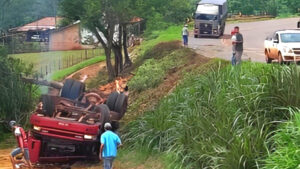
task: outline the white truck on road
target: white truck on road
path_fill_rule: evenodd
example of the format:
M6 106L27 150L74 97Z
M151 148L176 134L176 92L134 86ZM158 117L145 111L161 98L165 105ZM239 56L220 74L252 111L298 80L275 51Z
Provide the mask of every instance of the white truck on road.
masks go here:
M277 31L272 35L267 37L264 43L265 53L265 58L267 63L271 63L273 59L274 60L277 60L281 64L285 62L299 62L300 60L300 29L297 29L293 30L281 30Z

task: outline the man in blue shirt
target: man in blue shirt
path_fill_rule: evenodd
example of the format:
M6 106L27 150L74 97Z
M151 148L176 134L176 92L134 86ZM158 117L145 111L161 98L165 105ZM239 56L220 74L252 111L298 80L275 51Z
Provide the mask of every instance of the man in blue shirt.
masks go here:
M105 131L101 136L101 144L99 156L100 160L104 159L103 160L104 165L104 169L112 169L112 165L113 161L117 155L117 150L118 146L121 146L121 141L118 135L111 131L112 129L112 127L110 123L105 123L104 127Z

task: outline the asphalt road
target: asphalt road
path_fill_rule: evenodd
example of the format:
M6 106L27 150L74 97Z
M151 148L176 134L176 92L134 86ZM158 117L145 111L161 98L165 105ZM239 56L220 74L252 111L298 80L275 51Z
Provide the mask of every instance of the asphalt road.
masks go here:
M284 29L296 29L299 18L288 18L286 19L280 19L264 21L252 22L232 24L227 24L225 30L224 36L219 38L194 38L192 33L190 33L189 42L189 47L195 49L198 53L203 55L207 57L216 58L214 57L230 60L231 56L231 42L230 37L231 39L230 33L232 29L236 26L240 26L240 31L243 35L244 39L244 49L243 60L249 60L257 62L265 62L264 53L264 41L266 37L272 34L277 30Z

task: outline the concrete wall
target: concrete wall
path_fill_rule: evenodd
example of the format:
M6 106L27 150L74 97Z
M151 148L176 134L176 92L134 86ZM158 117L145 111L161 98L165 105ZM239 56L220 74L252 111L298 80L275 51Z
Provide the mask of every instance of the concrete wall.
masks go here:
M83 47L80 43L80 26L79 24L75 24L70 26L69 26L56 31L51 33L50 35L49 48L50 51L55 51L72 50L76 50L83 49Z

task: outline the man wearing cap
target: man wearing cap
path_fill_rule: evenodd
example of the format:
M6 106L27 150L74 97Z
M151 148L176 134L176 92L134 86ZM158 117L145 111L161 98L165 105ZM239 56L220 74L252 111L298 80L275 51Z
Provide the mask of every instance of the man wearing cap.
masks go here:
M32 165L29 158L28 141L27 135L24 130L23 128L18 126L15 121L11 121L9 124L10 126L13 130L14 134L17 140L18 146L18 147L11 152L10 158L14 169L19 168L20 168L20 164L17 164L15 160L15 157L20 154L23 154L24 156L25 162L27 163L27 167L31 169L32 167Z
M117 155L117 149L120 145L121 147L121 141L118 135L111 131L112 129L112 127L110 123L105 123L104 127L105 131L101 136L100 142L101 142L99 157L101 161L103 158L103 161L104 169L112 169L112 165L113 161Z
M189 34L188 30L188 26L189 25L185 24L183 29L182 30L183 42L184 46L187 46L188 44L188 38Z

